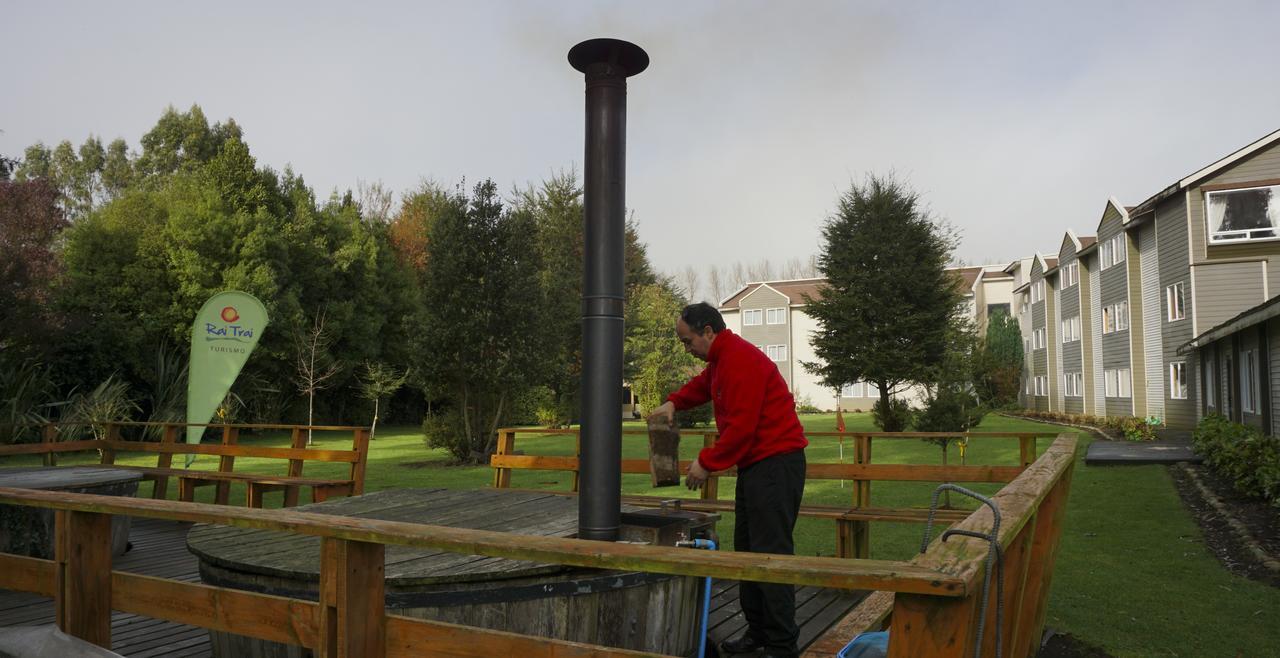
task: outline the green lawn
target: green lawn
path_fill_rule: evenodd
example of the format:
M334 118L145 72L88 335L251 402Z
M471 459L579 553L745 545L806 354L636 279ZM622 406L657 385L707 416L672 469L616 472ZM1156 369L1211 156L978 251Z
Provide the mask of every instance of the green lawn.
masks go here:
M1082 458L1091 437L1080 433L1079 453L1051 596L1048 624L1121 656L1280 656L1280 591L1230 574L1207 552L1196 525L1181 505L1164 466L1086 467ZM411 487L475 488L489 486L492 470L481 466L450 466L443 451L426 449L416 427L384 427L371 447L366 490ZM872 557L904 560L919 550L921 524L876 524L872 526ZM874 463L942 463L939 447L916 440L876 441ZM878 506L927 506L932 485L876 482L872 488L872 502ZM834 526L829 522L805 519L799 525L796 536L798 553L830 556L834 551ZM1016 439L975 441L968 449L967 461L977 464L1016 464L1018 452ZM571 435L518 438L517 449L530 454L572 454ZM516 471L511 479L514 487L567 489L571 480L568 473ZM807 503L846 504L851 494L850 487L834 480L808 484L805 497ZM695 495L681 487L652 490L647 475L623 475L623 492L688 497ZM1064 430L1024 420L990 416L980 429L988 431ZM816 437L807 452L809 461L840 461L836 439ZM239 458L236 470L283 473L279 460ZM642 459L648 455L644 436L625 437L623 455ZM833 415L809 415L801 418L809 431L833 431ZM345 465L309 463L307 476L344 475ZM244 444L285 446L288 441L283 434L241 437ZM349 436L317 433L318 447L349 445ZM873 430L868 414L846 415L849 429ZM122 455L118 462L154 466L154 455ZM719 525L720 536L731 545L733 517L730 513ZM733 478L721 479L721 498L733 497ZM38 465L37 459L27 457L4 460L4 465ZM64 456L62 463L92 463L93 455ZM701 441L686 439L681 453L694 456ZM201 456L195 468L216 468L217 458ZM199 499L208 503L213 490L204 487ZM233 501L243 501L243 489L233 488ZM975 485L980 492L994 492L996 485ZM268 505L279 505L279 494L268 494ZM952 503L967 506L969 501L956 498ZM949 460L959 460L953 447Z

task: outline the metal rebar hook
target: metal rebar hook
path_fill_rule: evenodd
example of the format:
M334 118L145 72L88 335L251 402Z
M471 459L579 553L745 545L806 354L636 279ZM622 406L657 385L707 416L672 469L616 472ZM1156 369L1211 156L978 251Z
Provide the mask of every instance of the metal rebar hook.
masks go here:
M974 657L980 658L990 591L990 584L993 567L997 567L997 586L996 655L1001 655L1002 651L1001 640L1003 620L1003 570L1002 553L998 541L1001 516L998 507L993 500L974 491L950 483L946 483L937 487L933 492L920 552L926 552L931 536L940 494L944 491L953 491L977 500L986 505L992 510L993 524L989 535L967 530L954 529L945 531L941 536L944 543L950 536L958 535L982 539L988 541L988 554L986 559L984 580L979 619L975 642Z

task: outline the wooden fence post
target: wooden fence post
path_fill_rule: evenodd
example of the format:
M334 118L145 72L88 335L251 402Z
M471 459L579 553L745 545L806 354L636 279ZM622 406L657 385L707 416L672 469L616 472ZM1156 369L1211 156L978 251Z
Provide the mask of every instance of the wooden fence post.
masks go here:
M719 475L711 474L704 483L701 492L701 499L706 500L718 500L718 491ZM704 433L704 447L709 447L713 446L718 438L718 433Z
M44 425L41 429L41 442L51 449L57 440L58 434L57 424L51 422ZM44 466L57 466L57 454L51 451L43 454L42 459Z
M977 592L958 598L914 594L896 593L889 626L890 638L888 652L889 658L933 658L971 656L980 596ZM994 620L989 620L989 625L994 628Z
M153 499L165 499L167 495L167 490L169 479L168 475L157 474L153 482ZM170 446L176 443L178 427L174 425L165 423L163 427L161 442L162 445ZM172 467L173 453L160 453L157 460L157 468L168 469Z
M1049 592L1064 518L1070 482L1074 468L1074 462L1066 470L1042 502L1034 519L1034 530L1021 607L1010 655L1030 655L1040 638L1045 621Z
M503 455L508 455L513 453L515 448L515 430L503 429L499 431L496 449L496 454ZM510 488L511 468L500 468L494 469L494 473L493 488Z
M120 426L115 423L107 423L105 426L105 437L107 441L117 441L121 440ZM101 450L101 454L100 463L106 465L114 464L115 452L113 448L108 445L104 445Z
M579 492L580 482L581 441L581 430L574 430L575 440L575 458L578 465L572 473L571 491L576 493Z
M358 428L354 430L353 447L360 460L351 464L350 477L353 481L351 495L355 496L362 495L364 491L364 483L367 466L369 446L372 435L370 429Z
M55 514L55 600L56 622L59 629L68 634L107 649L111 648L111 596L112 566L111 544L112 532L110 514L57 510Z
M215 484L216 491L215 498L215 504L225 505L229 503L230 481L220 481ZM224 425L222 442L223 446L235 446L238 442L238 428L230 425ZM235 456L225 455L220 458L218 472L228 473L233 471Z
M315 655L319 658L383 658L386 650L386 620L384 586L384 545L373 543L323 538L321 546L320 603L317 609L319 635Z
M292 449L306 449L307 435L301 426L296 426L291 429L291 441L290 445ZM287 485L284 490L284 499L283 506L287 508L297 506L299 501L300 489L299 485ZM290 459L287 471L288 477L300 477L303 472L304 460L298 459Z
M849 521L848 535L846 547L852 553L839 556L863 559L869 558L869 540L870 522L866 520ZM861 479L853 480L853 508L858 509L865 508L871 506L871 480ZM871 462L871 437L867 435L855 435L855 464L866 465Z
M1036 457L1036 435L1019 435L1020 451L1020 466L1025 469L1035 461Z

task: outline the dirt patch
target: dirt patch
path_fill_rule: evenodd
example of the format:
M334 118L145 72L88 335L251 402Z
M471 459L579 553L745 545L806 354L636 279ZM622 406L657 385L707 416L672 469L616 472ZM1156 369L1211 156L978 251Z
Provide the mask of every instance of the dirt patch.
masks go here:
M1206 467L1176 465L1169 469L1179 495L1201 528L1206 545L1224 567L1235 574L1276 587L1280 587L1280 571L1269 567L1263 562L1280 560L1280 510L1260 500L1247 498L1236 493L1230 481L1216 474ZM1211 503L1186 471L1194 471L1195 477L1221 502L1221 508ZM1247 538L1240 536L1241 525Z
M401 467L412 469L438 468L443 466L452 465L448 462L437 460L432 460L430 461L424 461L404 462L398 465Z
M1046 631L1051 635L1036 654L1036 658L1113 658L1110 654L1099 648L1082 641L1069 634Z

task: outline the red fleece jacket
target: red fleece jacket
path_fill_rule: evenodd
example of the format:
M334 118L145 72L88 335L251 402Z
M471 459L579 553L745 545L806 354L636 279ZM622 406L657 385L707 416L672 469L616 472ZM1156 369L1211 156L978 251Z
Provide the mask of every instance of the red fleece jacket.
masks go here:
M716 334L708 353L708 365L701 373L668 398L679 411L712 401L719 437L715 444L702 450L698 458L701 465L710 471L721 471L734 466L745 467L768 457L803 449L807 444L795 408L794 400L776 365L758 348L726 328Z

